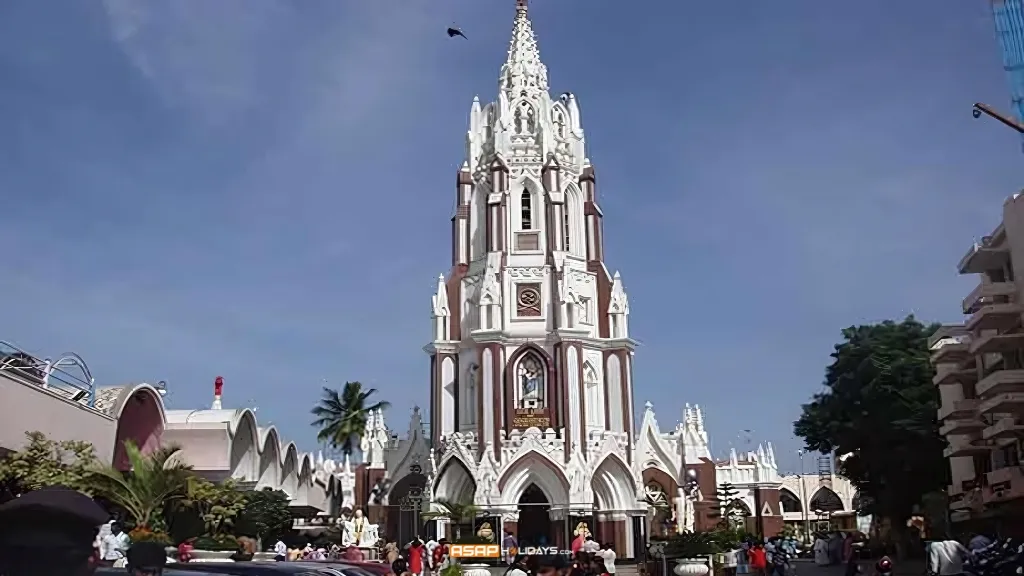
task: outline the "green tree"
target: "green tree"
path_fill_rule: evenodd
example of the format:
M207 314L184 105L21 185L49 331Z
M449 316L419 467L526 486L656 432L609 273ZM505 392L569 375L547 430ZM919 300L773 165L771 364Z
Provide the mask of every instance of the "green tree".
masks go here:
M443 518L447 519L452 523L454 532L454 537L456 541L461 541L461 528L465 525L471 525L478 515L480 509L471 502L467 501L459 501L443 499L439 499L432 502L439 510L424 512L421 516L426 520L439 519Z
M8 455L0 461L0 486L11 496L17 496L26 492L49 486L64 486L85 492L91 492L88 480L91 470L97 463L95 449L90 443L76 440L56 441L48 439L43 433L37 432L26 432L27 441L23 449Z
M283 491L266 488L261 490L248 493L245 497L245 507L235 522L236 533L254 536L262 541L264 545L275 542L289 534L293 525L293 520L289 507L289 498Z
M237 490L234 484L230 479L220 484L214 483L197 476L193 476L188 479L185 495L177 504L182 509L192 511L202 520L204 527L204 535L215 539L228 535L235 523L237 516L245 509L246 503L245 494Z
M929 361L928 338L938 326L925 326L911 316L899 323L892 321L846 328L842 333L844 341L836 345L831 364L826 369L825 390L815 395L794 424L795 435L803 439L808 450L840 454L838 470L854 484L862 496L865 509L860 511L889 521L897 533L896 543L901 549L906 541L906 521L924 494L948 485L948 465L942 454L945 442L938 432L937 412L939 401L937 389L932 383L933 369Z
M318 441L325 441L335 448L340 448L346 456L350 456L363 435L369 415L372 411L388 408L390 403L381 401L370 404L369 400L378 390L371 388L363 390L361 382L355 381L345 383L342 391L325 387L318 405L311 410L316 419L312 423L313 427L318 428Z
M136 528L157 531L166 530L166 519L163 512L174 502L186 497L191 471L177 456L180 449L174 446L163 448L144 456L133 442L125 441L125 448L130 466L130 472L123 472L110 465L98 465L93 467L87 481L95 494L122 508L132 519Z
M745 516L742 500L739 499L739 490L735 486L728 482L723 482L718 487L716 494L716 502L713 509L715 514L721 518L720 522L725 527L731 529L735 529L743 524Z

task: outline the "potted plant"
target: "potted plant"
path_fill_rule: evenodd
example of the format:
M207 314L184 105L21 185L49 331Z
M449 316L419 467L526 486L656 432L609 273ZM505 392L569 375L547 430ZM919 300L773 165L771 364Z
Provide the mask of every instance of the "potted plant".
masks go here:
M665 554L667 558L675 559L677 564L672 572L677 576L705 576L711 571L708 562L712 555L718 551L714 538L711 534L702 532L685 532L669 538L665 546Z

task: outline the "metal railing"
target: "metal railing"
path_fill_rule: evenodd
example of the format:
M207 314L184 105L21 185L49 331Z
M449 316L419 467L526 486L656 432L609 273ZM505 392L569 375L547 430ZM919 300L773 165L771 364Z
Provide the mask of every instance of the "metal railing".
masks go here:
M0 373L18 380L39 386L65 396L75 402L84 402L90 408L94 408L96 396L95 381L86 363L78 354L70 352L61 354L56 361L47 358L41 359L9 342L0 340Z

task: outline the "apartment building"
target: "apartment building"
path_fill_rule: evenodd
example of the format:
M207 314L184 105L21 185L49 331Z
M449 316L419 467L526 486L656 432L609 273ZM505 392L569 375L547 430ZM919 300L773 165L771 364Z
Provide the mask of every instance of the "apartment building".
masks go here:
M1024 510L1024 475L1021 465L1021 441L1024 437L1024 329L1021 324L1024 311L1024 280L1017 281L1014 270L1024 270L1024 195L1016 194L1004 203L1003 219L993 232L972 246L959 263L959 273L977 275L979 283L962 302L962 309L967 318L963 325L943 326L930 339L931 361L936 370L934 381L940 390L941 404L938 414L941 432L950 443L945 452L950 464L952 483L948 488L951 521L958 522L973 520L998 520L1005 532L1017 532L1008 518L1015 517L1024 526L1020 512Z

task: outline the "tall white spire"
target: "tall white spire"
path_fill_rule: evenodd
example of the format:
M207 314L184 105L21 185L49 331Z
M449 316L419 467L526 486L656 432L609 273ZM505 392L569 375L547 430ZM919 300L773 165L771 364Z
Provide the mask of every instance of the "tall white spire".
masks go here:
M525 92L530 96L548 90L547 68L541 61L537 43L528 15L527 0L517 0L513 31L506 62L501 69L501 88L511 100Z

